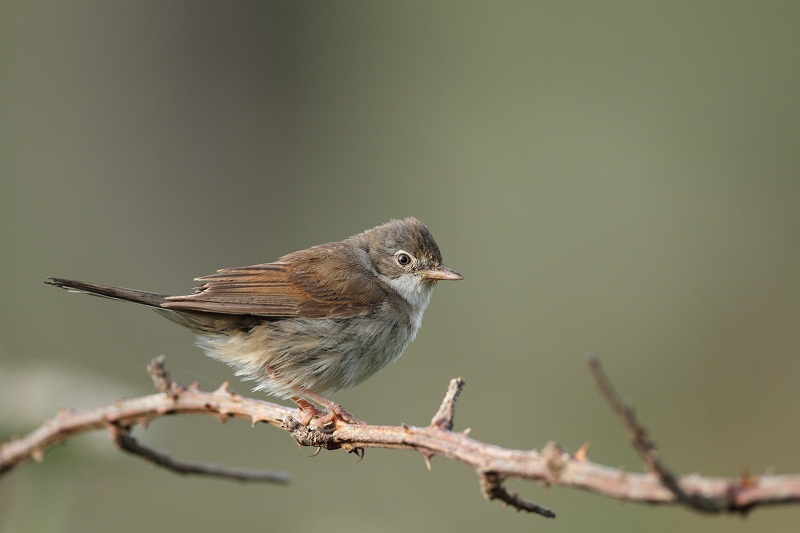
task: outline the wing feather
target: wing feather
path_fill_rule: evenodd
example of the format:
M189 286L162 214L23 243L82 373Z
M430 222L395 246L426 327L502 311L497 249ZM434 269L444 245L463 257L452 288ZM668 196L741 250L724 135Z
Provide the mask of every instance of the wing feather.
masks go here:
M329 244L291 254L276 262L222 270L195 280L202 282L192 295L167 297L162 305L166 309L273 317L294 317L315 318L346 317L364 315L375 309L384 299L388 286L371 272L356 254L346 248Z

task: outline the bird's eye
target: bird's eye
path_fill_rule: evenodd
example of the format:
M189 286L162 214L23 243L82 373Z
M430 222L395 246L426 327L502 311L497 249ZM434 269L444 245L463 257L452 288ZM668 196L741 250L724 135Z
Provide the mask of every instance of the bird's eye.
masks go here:
M412 258L407 252L400 251L395 255L395 259L397 263L401 266L409 266L412 262Z

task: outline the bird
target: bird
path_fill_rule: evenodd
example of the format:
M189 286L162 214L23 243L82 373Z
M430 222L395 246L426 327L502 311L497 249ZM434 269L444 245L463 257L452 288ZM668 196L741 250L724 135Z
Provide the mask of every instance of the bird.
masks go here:
M44 282L71 291L142 304L197 334L197 345L209 356L230 365L239 377L257 382L254 388L298 404L301 424L322 430L363 423L324 395L356 386L401 356L417 334L437 281L464 279L461 274L443 265L441 253L428 228L418 219L411 217L390 221L337 242L330 242L288 254L271 263L218 270L215 274L194 278L200 284L191 295L176 296L52 277Z

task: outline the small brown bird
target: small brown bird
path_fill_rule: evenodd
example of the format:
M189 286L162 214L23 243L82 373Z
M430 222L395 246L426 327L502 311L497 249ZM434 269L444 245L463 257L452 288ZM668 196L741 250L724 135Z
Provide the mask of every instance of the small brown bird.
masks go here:
M277 262L220 270L215 274L195 279L201 283L190 296L173 296L49 277L44 282L66 289L145 305L198 334L197 344L209 355L232 366L238 375L259 382L255 388L283 398L291 398L301 408L302 422L323 429L327 424L358 423L348 412L321 394L350 388L362 382L399 357L415 337L437 280L463 280L460 274L443 266L440 251L427 227L414 217L389 222L340 241L320 245L283 256ZM309 400L328 409L328 414L321 414Z

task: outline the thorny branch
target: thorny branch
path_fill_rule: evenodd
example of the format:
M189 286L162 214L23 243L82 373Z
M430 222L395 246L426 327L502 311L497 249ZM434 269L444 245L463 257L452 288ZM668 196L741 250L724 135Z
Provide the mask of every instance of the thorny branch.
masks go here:
M30 459L42 461L47 450L76 434L107 428L118 448L178 473L211 475L236 480L286 483L284 474L231 469L214 465L183 462L140 444L131 435L132 429L166 415L183 414L203 414L215 416L221 421L234 417L249 419L253 425L264 423L284 429L301 445L357 453L368 447L414 450L421 453L430 467L430 457L439 455L464 463L476 471L484 498L499 500L510 507L552 518L556 515L550 510L508 491L503 484L507 479L521 479L539 482L545 486L556 485L578 488L624 501L682 505L707 513L746 513L757 505L800 503L800 475L774 475L719 478L692 476L679 477L668 470L630 407L623 402L614 390L596 358L590 357L589 366L601 392L630 432L633 444L652 473L631 473L588 461L584 448L572 454L557 444L550 442L541 451L508 449L471 439L466 432L453 432L454 404L464 384L460 378L452 380L441 406L429 425L424 427L400 426L345 425L327 434L302 425L295 417L297 410L267 402L244 397L228 391L226 383L214 392L200 391L196 385L186 388L172 381L167 374L163 357L152 361L147 369L160 393L126 400L87 411L64 410L24 437L0 444L0 475Z

